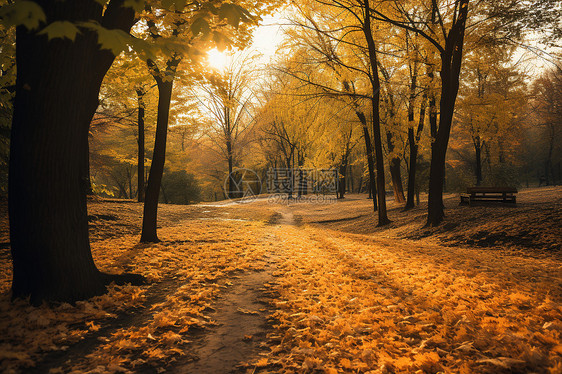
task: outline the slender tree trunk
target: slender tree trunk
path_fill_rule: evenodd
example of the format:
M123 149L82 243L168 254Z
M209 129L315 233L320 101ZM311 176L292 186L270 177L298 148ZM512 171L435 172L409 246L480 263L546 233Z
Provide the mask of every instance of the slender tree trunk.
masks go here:
M408 132L409 142L409 146L410 160L408 182L408 191L406 204L404 210L409 210L414 208L414 196L416 193L418 204L419 206L419 191L416 191L416 172L417 166L418 146L423 130L425 120L426 102L427 98L425 94L420 107L420 114L416 136L414 136L414 129L410 127ZM412 112L412 122L414 120Z
M16 52L17 72L16 93L11 134L9 176L9 211L11 250L13 265L12 298L29 297L32 304L39 304L42 300L57 301L75 301L104 293L106 284L112 280L124 280L128 277L114 277L99 272L94 263L89 244L86 195L87 187L85 163L88 153L87 143L90 124L98 104L98 96L101 83L114 58L108 51L99 50L96 33L83 29L74 42L63 39L47 40L46 36L19 26L16 31ZM57 20L77 21L87 19L98 20L105 26L119 27L127 31L133 25L134 11L121 7L113 0L104 13L120 24L107 23L102 16L102 6L97 2L84 0L79 2L37 1L46 13L48 23ZM130 280L141 281L143 277L130 277Z
M160 242L157 233L157 217L158 203L165 162L166 147L170 105L172 95L173 83L177 67L181 61L180 57L176 55L166 62L166 70L161 72L155 62L151 60L147 60L147 64L157 84L159 94L157 114L157 123L153 156L147 184L143 214L143 220L141 236L140 242Z
M340 182L338 186L339 190L339 199L343 199L345 195L346 186L347 178L346 180L347 170L347 156L345 156L340 165L339 170L340 178Z
M396 157L391 160L390 167L390 172L393 186L393 190L395 202L400 203L400 204L405 203L406 200L403 189L401 173L401 158Z
M144 202L145 189L145 185L144 181L145 177L144 175L145 145L145 121L144 123L145 115L145 107L144 96L147 92L141 88L137 88L136 93L137 93L138 109L138 157L137 180L138 190L137 194L137 198L138 202Z
M349 165L348 168L349 168L348 173L349 177L348 178L349 183L348 184L348 190L350 193L354 193L354 178L353 169L353 165Z
M287 182L288 189L287 194L288 192L288 199L292 199L292 196L294 187L293 180L294 180L293 175L293 170L291 164L292 152L291 150L291 154L286 158L287 170L286 176L290 179Z
M380 130L379 105L379 93L377 91L371 100L373 113L372 126L373 124L373 133L375 141L375 154L377 198L378 202L378 226L383 226L392 222L387 218L386 199L385 177L384 172L384 163Z
M298 164L299 180L297 188L298 193L298 197L301 197L302 195L306 195L306 191L307 187L306 184L305 173L303 169L304 163L304 157L299 153L297 158L298 160Z
M483 178L482 177L482 171L481 150L481 143L480 138L481 137L477 136L473 138L473 142L475 149L476 173L476 186L480 186L482 182Z
M127 198L127 194L126 189L124 185L118 178L114 177L115 183L117 184L119 191L118 199L119 198L125 199Z
M459 87L459 79L462 62L465 29L468 11L469 0L460 0L458 18L447 35L445 48L441 55L441 94L439 127L432 146L432 155L430 171L427 226L437 226L444 220L443 192L445 177L445 169L446 155L454 111L455 103Z
M376 170L376 181L378 204L378 226L382 226L391 223L387 216L384 165L380 124L380 110L379 106L380 96L380 82L378 74L378 69L376 51L376 46L373 38L371 29L370 8L368 0L363 1L365 7L364 18L363 31L368 45L369 59L371 70L371 75L372 95L371 99L372 113L372 126L374 143Z
M279 182L279 175L277 165L277 161L275 161L274 170L274 192L278 194L281 193Z
M228 196L229 198L233 198L238 197L238 192L237 190L235 194L234 188L236 181L234 180L233 169L233 160L232 147L232 143L230 139L227 139L226 144L227 151L228 173Z
M410 210L414 208L415 182L416 175L417 161L418 146L415 139L413 127L408 129L409 153L409 165L407 199L406 204L403 210Z
M392 131L387 130L386 135L387 139L389 163L389 169L391 176L391 180L393 188L393 192L394 198L397 203L404 203L405 201L401 175L401 158L393 154L395 147ZM389 117L393 120L396 116L395 102L391 90L387 88L388 100ZM387 71L381 63L375 59L377 66L385 80L389 83L390 77ZM394 127L398 127L398 124L394 123ZM377 83L378 81L378 72L377 74Z
M506 160L505 159L505 154L503 142L501 140L498 140L498 161L502 167Z
M165 80L155 77L158 85L159 97L158 104L157 123L155 141L153 156L149 174L144 206L142 231L140 242L159 242L157 234L157 217L158 203L165 160L168 124L169 113L173 84L173 80Z
M377 212L378 210L376 186L374 166L373 153L370 134L369 133L365 115L361 112L356 110L356 114L362 124L363 130L366 149L367 158L369 174L368 188L369 192L369 197L373 199L373 203L374 211Z
M406 201L404 194L402 183L401 172L401 159L398 157L392 157L389 164L389 168L393 187L393 191L395 202L402 204ZM389 155L391 155L394 150L394 145L393 136L391 132L387 131L387 141L388 145Z
M307 195L308 186L307 183L307 174L306 170L301 167L304 165L301 165L300 168L300 181L299 186L300 196L304 196Z

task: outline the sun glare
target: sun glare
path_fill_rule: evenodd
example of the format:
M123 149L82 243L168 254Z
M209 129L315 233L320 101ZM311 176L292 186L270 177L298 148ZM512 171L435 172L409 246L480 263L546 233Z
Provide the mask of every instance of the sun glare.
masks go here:
M223 70L226 66L228 61L228 57L225 52L221 52L216 48L213 49L207 52L208 56L207 59L209 66L210 66L218 70Z

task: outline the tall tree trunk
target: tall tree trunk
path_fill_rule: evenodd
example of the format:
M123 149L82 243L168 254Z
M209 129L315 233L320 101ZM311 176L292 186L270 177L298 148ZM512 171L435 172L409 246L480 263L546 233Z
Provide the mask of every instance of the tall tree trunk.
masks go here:
M278 194L282 192L280 189L279 176L277 165L277 160L275 160L274 169L274 190L273 192Z
M118 187L119 191L118 199L119 198L125 199L127 198L127 194L125 186L121 179L114 176L114 180Z
M373 124L373 134L375 142L375 154L376 176L376 183L378 206L378 226L383 226L392 222L387 217L386 200L386 193L384 169L384 161L383 156L381 135L380 130L379 107L379 93L377 91L371 100L373 113L372 126Z
M164 80L155 76L157 83L159 93L156 134L152 161L150 169L144 205L142 230L140 242L159 242L157 234L157 216L158 204L165 159L169 113L173 84L173 80Z
M307 170L303 170L302 174L303 180L303 195L308 195L308 172Z
M160 242L157 233L157 217L158 203L165 161L169 113L172 95L173 83L177 67L181 61L181 57L175 55L166 62L166 67L165 71L161 72L155 62L151 60L147 60L147 64L157 84L159 95L157 114L157 123L152 161L149 174L145 196L145 200L143 212L143 220L141 236L140 242Z
M286 186L288 186L288 190L287 191L288 195L288 199L292 199L292 197L294 186L293 182L294 178L293 174L293 170L291 162L293 150L291 145L291 152L286 158L287 171L286 176L286 177L290 179L286 182Z
M405 201L401 175L401 158L393 154L395 147L392 131L387 130L386 134L387 138L389 165L389 169L391 176L391 180L393 188L393 194L396 203L404 203ZM389 88L387 88L389 117L393 120L396 116L396 108L393 94ZM377 60L377 65L382 75L386 82L390 82L390 76L387 71L381 63ZM398 124L394 123L394 127L398 127Z
M447 35L445 48L441 54L441 94L439 127L432 146L432 154L430 172L427 226L437 226L444 220L443 192L445 177L445 163L456 99L459 87L459 79L462 62L464 39L469 0L460 0L458 18Z
M138 109L138 156L137 181L137 198L138 202L144 202L145 188L144 177L145 143L145 105L144 98L146 91L141 88L137 88L136 91L137 95Z
M366 149L367 158L369 175L368 187L369 193L369 197L373 197L373 204L374 210L376 213L378 209L377 198L375 175L374 167L373 152L370 135L368 129L366 118L363 112L356 110L356 114L362 124L363 130Z
M371 99L372 113L372 127L374 142L376 173L376 181L378 204L378 226L382 226L391 223L387 216L384 165L380 124L380 110L379 106L380 96L380 82L378 74L378 69L376 51L376 46L372 35L371 26L371 21L369 0L362 0L365 7L363 29L364 35L367 41L371 71L371 75L372 95Z
M393 191L395 202L402 204L406 201L404 194L401 175L401 159L398 157L392 157L389 164L389 168L393 187ZM394 145L393 136L391 132L387 130L387 140L389 155L390 156L394 150Z
M238 191L235 192L234 188L236 184L233 173L233 160L232 147L232 143L230 139L227 139L226 144L227 151L228 173L228 196L229 198L233 198L238 197Z
M349 168L348 173L349 174L348 181L349 181L348 186L348 190L350 193L354 193L354 178L353 169L353 165L349 165L348 168Z
M390 168L390 172L392 181L394 198L396 202L400 204L405 203L406 199L404 194L401 173L401 160L398 156L391 159Z
M298 197L301 197L302 195L306 195L307 186L305 172L303 168L305 159L304 156L303 157L299 151L298 153L298 162L299 180L297 188L298 193Z
M104 293L108 281L126 279L103 274L95 267L89 244L86 195L85 166L89 126L98 104L98 97L101 81L115 58L108 50L99 50L96 33L83 29L74 41L56 39L48 41L46 36L19 26L16 31L16 52L17 72L16 93L11 133L9 179L9 211L11 250L13 266L12 298L29 297L32 304L39 304L42 300L59 301L75 301ZM45 11L48 22L59 20L79 21L87 19L97 20L103 25L128 31L134 20L134 12L113 1L109 3L102 18L103 7L96 1L61 2L53 1L36 1ZM130 280L141 281L142 277L131 277Z
M426 102L427 96L424 94L420 108L419 120L416 134L414 137L414 129L410 127L408 131L410 160L409 161L408 191L406 204L404 210L409 210L414 208L414 197L417 191L418 202L419 205L419 191L416 190L416 174L417 164L418 146L423 130L425 120ZM412 122L413 120L413 113L412 111Z
M483 178L482 177L482 163L481 154L482 144L479 136L477 136L473 138L473 142L475 149L475 155L476 167L475 171L476 175L476 186L480 186L482 182Z
M347 172L347 154L342 161L339 168L340 180L338 187L339 192L338 197L339 199L343 199L345 195L346 186L347 178L346 180Z

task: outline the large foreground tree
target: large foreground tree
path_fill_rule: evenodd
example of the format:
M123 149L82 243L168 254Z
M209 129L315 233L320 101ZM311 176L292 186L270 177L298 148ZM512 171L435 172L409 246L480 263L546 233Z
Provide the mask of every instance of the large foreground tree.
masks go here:
M42 300L73 301L104 293L106 284L114 280L141 282L143 277L130 275L112 276L101 273L95 266L89 245L86 194L88 189L87 151L89 126L97 107L101 83L115 57L128 44L136 43L128 34L136 19L134 10L125 4L131 4L138 10L144 9L144 1L130 2L123 0L76 0L72 1L40 0L35 2L18 1L2 8L0 14L3 23L16 25L16 54L17 70L16 93L11 134L9 177L9 206L11 242L13 265L13 297L30 297L32 303L39 304ZM199 11L239 20L232 12L243 11L239 6L229 5L217 8L218 2L209 1ZM198 23L194 27L206 36L212 32L205 17L192 17ZM167 6L179 13L185 5L183 1L169 1Z
M109 50L99 48L97 32L90 27L75 28L74 24L93 20L106 29L117 29L127 33L134 23L134 10L123 6L123 0L111 0L105 9L97 0L66 1L43 0L37 2L45 14L41 26L65 27L65 33L73 35L74 40L67 38L52 38L21 25L16 27L17 82L11 136L9 179L9 206L11 249L13 264L13 297L30 297L35 304L43 300L72 301L103 293L107 283L115 278L101 273L96 267L90 251L86 202L87 176L83 160L86 156L89 126L98 104L98 94L104 76L114 60L114 54ZM39 14L40 9L33 7Z

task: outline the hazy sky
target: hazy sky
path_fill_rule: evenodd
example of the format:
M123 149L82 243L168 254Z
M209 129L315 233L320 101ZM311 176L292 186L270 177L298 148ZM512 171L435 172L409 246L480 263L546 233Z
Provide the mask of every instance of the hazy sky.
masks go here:
M274 14L276 15L263 17L262 25L255 31L252 47L264 55L264 57L268 60L274 55L279 45L283 39L283 32L281 29L281 24L285 22L280 14Z
M262 21L260 26L254 31L252 45L245 51L254 51L259 52L262 56L257 63L259 65L265 65L269 63L276 52L283 39L283 32L280 25L284 23L282 15L278 13L270 16L265 16ZM227 66L233 58L241 52L220 52L215 48L208 52L208 62L213 68L221 70Z

